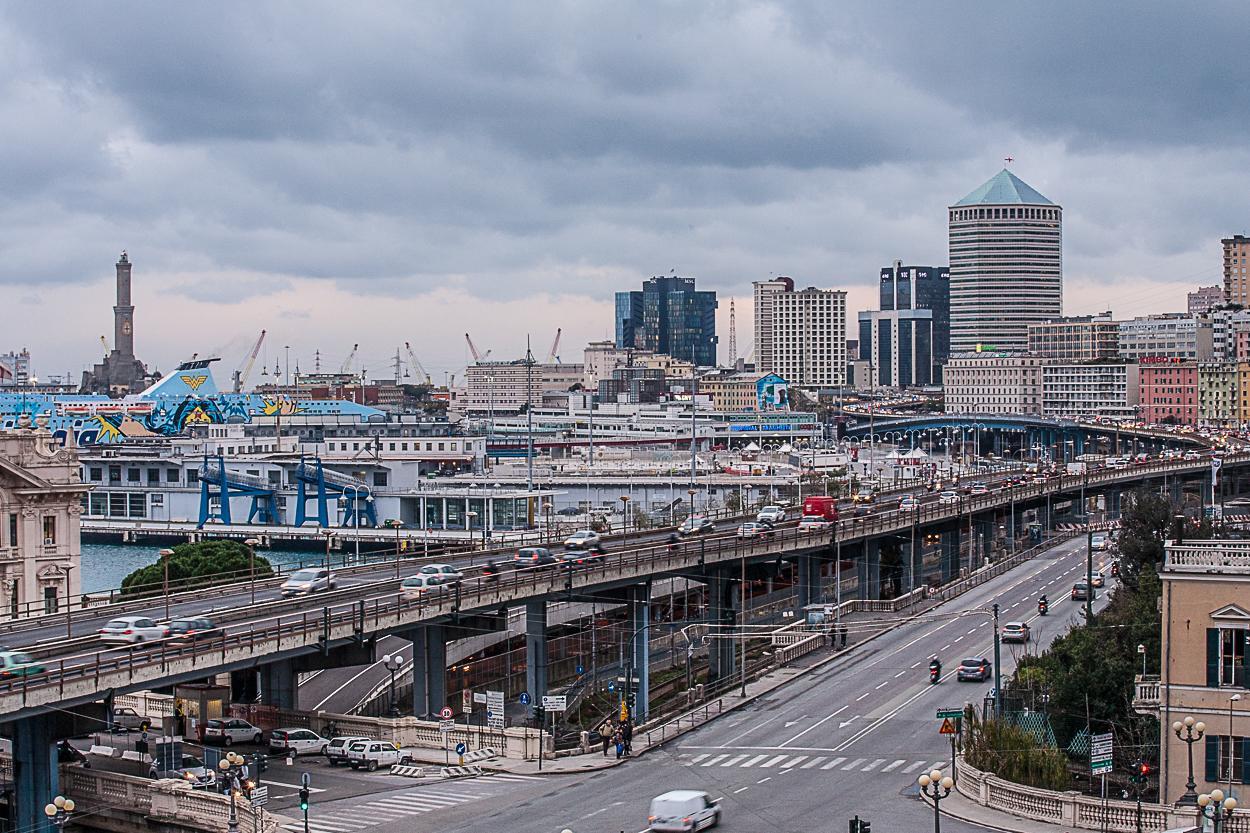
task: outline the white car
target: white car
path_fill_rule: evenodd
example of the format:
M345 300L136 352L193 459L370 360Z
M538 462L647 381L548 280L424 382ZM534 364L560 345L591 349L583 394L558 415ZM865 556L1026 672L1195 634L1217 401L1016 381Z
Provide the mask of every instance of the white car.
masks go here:
M298 728L285 728L271 730L268 746L271 752L287 755L316 754L324 755L328 749L329 741L310 730Z
M782 507L773 505L763 507L757 515L757 521L761 523L776 524L785 520L785 511Z
M202 736L205 744L218 743L228 746L238 743L260 743L262 739L262 730L246 721L238 718L209 719L204 725Z
M899 510L904 511L914 511L919 509L921 504L919 500L912 496L908 496L901 499L899 505Z
M956 504L959 502L959 497L957 493L953 491L944 491L939 494L938 502L945 505Z
M98 631L103 642L110 643L132 644L162 639L168 635L168 628L145 616L124 616L112 620Z
M349 747L346 760L353 770L363 768L373 772L380 767L387 767L407 764L412 760L410 755L391 742L375 740L358 740Z
M1091 548L1094 550L1105 550L1107 547L1107 539L1105 534L1093 534L1090 540Z
M763 523L753 522L748 522L740 525L737 530L737 537L742 538L762 538L773 533L772 526Z
M281 596L287 596L307 594L334 589L338 585L335 577L327 568L307 568L294 571L280 587Z
M434 576L422 575L416 575L404 579L401 583L401 591L405 598L416 599L428 594L445 592L451 589L451 585Z
M798 530L822 530L830 528L833 523L821 516L804 516L800 521L798 525Z
M434 579L440 583L447 584L457 583L463 579L463 573L454 566L447 564L431 564L421 567L418 571L418 575Z
M332 767L342 763L348 762L349 749L353 744L371 742L370 738L355 736L337 737L331 739L327 747L325 754L327 761Z
M666 833L683 833L711 828L717 826L721 819L721 808L705 791L675 790L663 794L653 799L650 806L648 818L648 830Z
M592 530L579 530L570 535L563 543L567 549L593 549L601 546L601 539L600 535Z

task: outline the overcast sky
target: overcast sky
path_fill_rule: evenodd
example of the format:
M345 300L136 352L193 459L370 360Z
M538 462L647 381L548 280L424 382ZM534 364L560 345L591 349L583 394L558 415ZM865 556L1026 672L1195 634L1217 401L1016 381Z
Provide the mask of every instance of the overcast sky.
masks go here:
M223 355L222 381L265 327L270 369L291 345L291 365L338 367L356 341L371 376L389 375L389 357L406 340L438 380L465 365L464 331L500 359L520 356L529 333L541 359L561 325L565 361L579 360L585 340L612 335L612 292L674 269L721 294L721 357L728 359L728 298L737 297L739 354L750 353L750 282L782 273L806 285L848 289L851 313L873 307L877 270L897 258L922 265L947 263L945 208L995 173L1011 155L1015 173L1065 209L1065 312L1111 309L1120 316L1183 308L1186 289L1220 282L1220 237L1250 230L1250 66L1244 45L1250 9L1245 3L784 3L411 3L6 3L0 5L0 352L28 345L39 374L76 373L99 356L98 335L112 333L112 265L124 247L135 264L136 342L140 358L164 370L193 353Z

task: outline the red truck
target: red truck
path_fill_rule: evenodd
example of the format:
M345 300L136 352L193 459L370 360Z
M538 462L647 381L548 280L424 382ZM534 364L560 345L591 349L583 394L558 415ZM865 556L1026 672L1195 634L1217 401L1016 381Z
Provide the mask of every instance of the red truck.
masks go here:
M830 496L814 496L805 498L802 510L803 519L818 518L831 523L838 521L837 499Z

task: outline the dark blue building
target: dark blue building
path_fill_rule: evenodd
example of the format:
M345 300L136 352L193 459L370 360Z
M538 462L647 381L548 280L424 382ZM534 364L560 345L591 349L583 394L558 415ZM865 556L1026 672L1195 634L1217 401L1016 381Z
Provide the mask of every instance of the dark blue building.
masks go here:
M696 291L694 278L663 276L644 281L642 291L616 292L615 311L615 341L618 348L644 349L694 363L699 366L713 366L717 363L716 350L717 343L715 314L717 303L715 291Z

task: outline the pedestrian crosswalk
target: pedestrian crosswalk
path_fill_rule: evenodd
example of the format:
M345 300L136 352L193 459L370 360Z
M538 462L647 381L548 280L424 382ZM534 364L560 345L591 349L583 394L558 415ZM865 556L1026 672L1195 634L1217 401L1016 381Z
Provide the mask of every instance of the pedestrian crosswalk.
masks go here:
M307 829L308 833L353 833L371 828L390 825L402 818L450 808L498 794L493 785L540 781L540 776L501 773L470 780L459 780L445 787L433 785L427 788L413 789L381 796L371 795L365 803L349 805L347 801L336 802L310 811ZM304 833L305 828L302 819L298 822L285 825L283 829L295 833Z
M797 754L736 754L730 752L724 753L679 754L679 762L685 767L702 767L770 769L781 771L795 769L804 770L817 769L826 771L835 770L843 772L871 772L909 774L924 769L949 769L949 760L931 761L927 759L900 759Z

